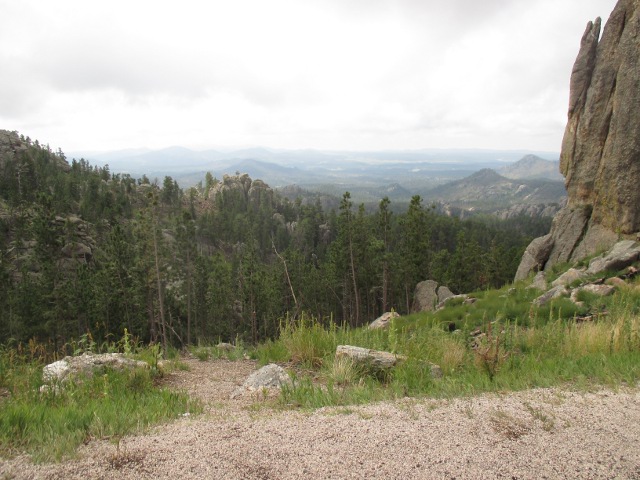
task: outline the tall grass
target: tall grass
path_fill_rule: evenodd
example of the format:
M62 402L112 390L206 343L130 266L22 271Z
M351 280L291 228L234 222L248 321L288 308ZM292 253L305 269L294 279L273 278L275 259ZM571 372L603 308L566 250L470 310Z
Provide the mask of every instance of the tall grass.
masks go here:
M351 329L305 317L299 322L283 324L279 339L257 348L261 362L287 361L315 371L311 376L298 378L293 386L283 391L282 404L311 407L346 404L401 397L407 395L445 397L473 394L481 392L511 390L569 384L578 388L591 388L598 385L617 386L624 383L634 385L640 378L640 287L632 285L611 296L589 298L581 308L566 299L559 299L542 308L532 307L531 302L540 293L522 286L478 293L475 305L457 305L438 312L414 315L394 320L389 330ZM396 352L408 358L383 376L376 377L334 359L335 349L340 343ZM433 378L429 369L432 363L438 364L443 372L443 378ZM579 322L575 316L586 311L596 312L591 321ZM446 327L453 321L458 329L452 334ZM474 330L483 332L475 338L469 334Z
M88 379L40 392L42 381L42 363L16 355L15 349L0 348L0 389L6 394L0 397L0 455L5 456L20 452L30 453L36 461L56 461L73 454L78 445L91 439L117 438L123 435L142 431L149 425L175 418L184 413L195 413L201 410L200 404L189 399L187 395L156 387L153 371L140 369L125 371L106 370Z

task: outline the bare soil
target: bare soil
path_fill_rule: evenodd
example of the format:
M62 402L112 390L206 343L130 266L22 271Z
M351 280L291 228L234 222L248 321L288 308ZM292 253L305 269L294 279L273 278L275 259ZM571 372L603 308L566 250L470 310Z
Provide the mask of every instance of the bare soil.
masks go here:
M548 389L449 400L409 399L356 407L331 407L309 412L273 409L273 400L259 395L231 400L230 395L257 366L251 361L214 360L203 362L188 358L189 371L175 371L166 377L166 384L202 399L206 406L204 414L155 427L145 434L123 438L118 447L111 441L94 441L80 449L76 458L58 464L34 465L26 455L0 463L0 479L183 479L312 479L473 479L496 478L519 479L640 479L640 390L636 388L617 391L582 392Z

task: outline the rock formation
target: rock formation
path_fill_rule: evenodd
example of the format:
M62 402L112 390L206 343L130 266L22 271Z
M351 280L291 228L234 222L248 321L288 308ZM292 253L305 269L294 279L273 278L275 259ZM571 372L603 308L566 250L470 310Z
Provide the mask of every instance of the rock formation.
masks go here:
M601 21L589 22L582 38L580 49L571 75L568 120L562 144L560 166L568 193L568 204L555 216L550 234L534 241L527 250L516 276L516 280L524 278L532 271L539 269L549 269L553 264L578 260L611 247L621 238L635 238L640 226L640 105L640 2L636 0L619 0L600 37Z

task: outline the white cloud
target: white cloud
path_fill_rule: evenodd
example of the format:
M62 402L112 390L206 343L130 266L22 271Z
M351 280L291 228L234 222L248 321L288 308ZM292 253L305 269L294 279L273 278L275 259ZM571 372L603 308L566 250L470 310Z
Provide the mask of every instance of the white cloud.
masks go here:
M597 15L608 17L615 0L511 0L427 2L420 0L305 0L180 2L115 0L101 4L77 0L8 2L0 0L0 62L4 69L0 81L0 128L15 129L68 150L121 148L139 146L160 147L172 144L200 147L216 145L264 145L276 147L371 148L469 147L559 149L566 109L570 71L585 24Z

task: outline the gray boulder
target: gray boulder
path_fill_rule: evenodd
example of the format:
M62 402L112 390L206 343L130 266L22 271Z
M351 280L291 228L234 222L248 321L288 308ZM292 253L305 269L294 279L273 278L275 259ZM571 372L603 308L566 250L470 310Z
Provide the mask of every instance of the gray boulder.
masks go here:
M537 298L533 301L534 305L538 306L542 306L554 299L569 295L569 289L568 291L564 285L560 285L553 288Z
M587 270L589 274L596 274L606 270L620 270L631 265L640 259L640 243L630 240L617 242L614 246L607 254L592 259Z
M393 311L391 312L387 312L382 315L375 320L369 325L369 329L383 329L388 328L391 322L394 318L398 318L401 316L397 312Z
M437 290L437 300L439 304L454 296L453 292L446 286L439 286Z
M275 364L269 364L254 372L246 379L244 383L231 394L231 398L234 399L247 394L251 394L257 392L264 392L271 393L278 390L285 385L291 385L291 379L285 370L281 367Z
M574 268L571 268L565 272L552 282L552 286L556 287L560 285L567 286L579 280L581 280L587 277L587 273L583 270L579 270Z
M446 307L457 300L464 304L470 304L475 302L475 298L470 299L467 294L460 294L458 295L453 295L444 299L443 301L439 302L437 306L436 305L436 310L440 310ZM469 303L468 300L473 300Z
M613 294L615 290L615 286L600 284L589 284L572 290L570 298L573 302L578 304L578 296L580 292L587 292L599 296L607 296Z
M531 285L527 288L534 288L543 291L547 289L547 284L546 273L543 271L539 271L534 278Z
M78 356L68 356L58 361L52 363L43 367L43 381L48 384L55 383L63 383L83 377L93 376L94 372L105 368L120 369L149 368L149 365L145 362L131 359L120 353L106 353L104 354L86 354Z
M554 245L554 241L550 234L535 239L531 242L525 251L522 259L515 276L515 281L526 279L528 275L532 272L541 270L544 266Z
M438 298L436 290L438 286L437 282L430 280L425 280L417 284L415 288L413 304L411 310L412 313L416 313L426 311L434 311Z

